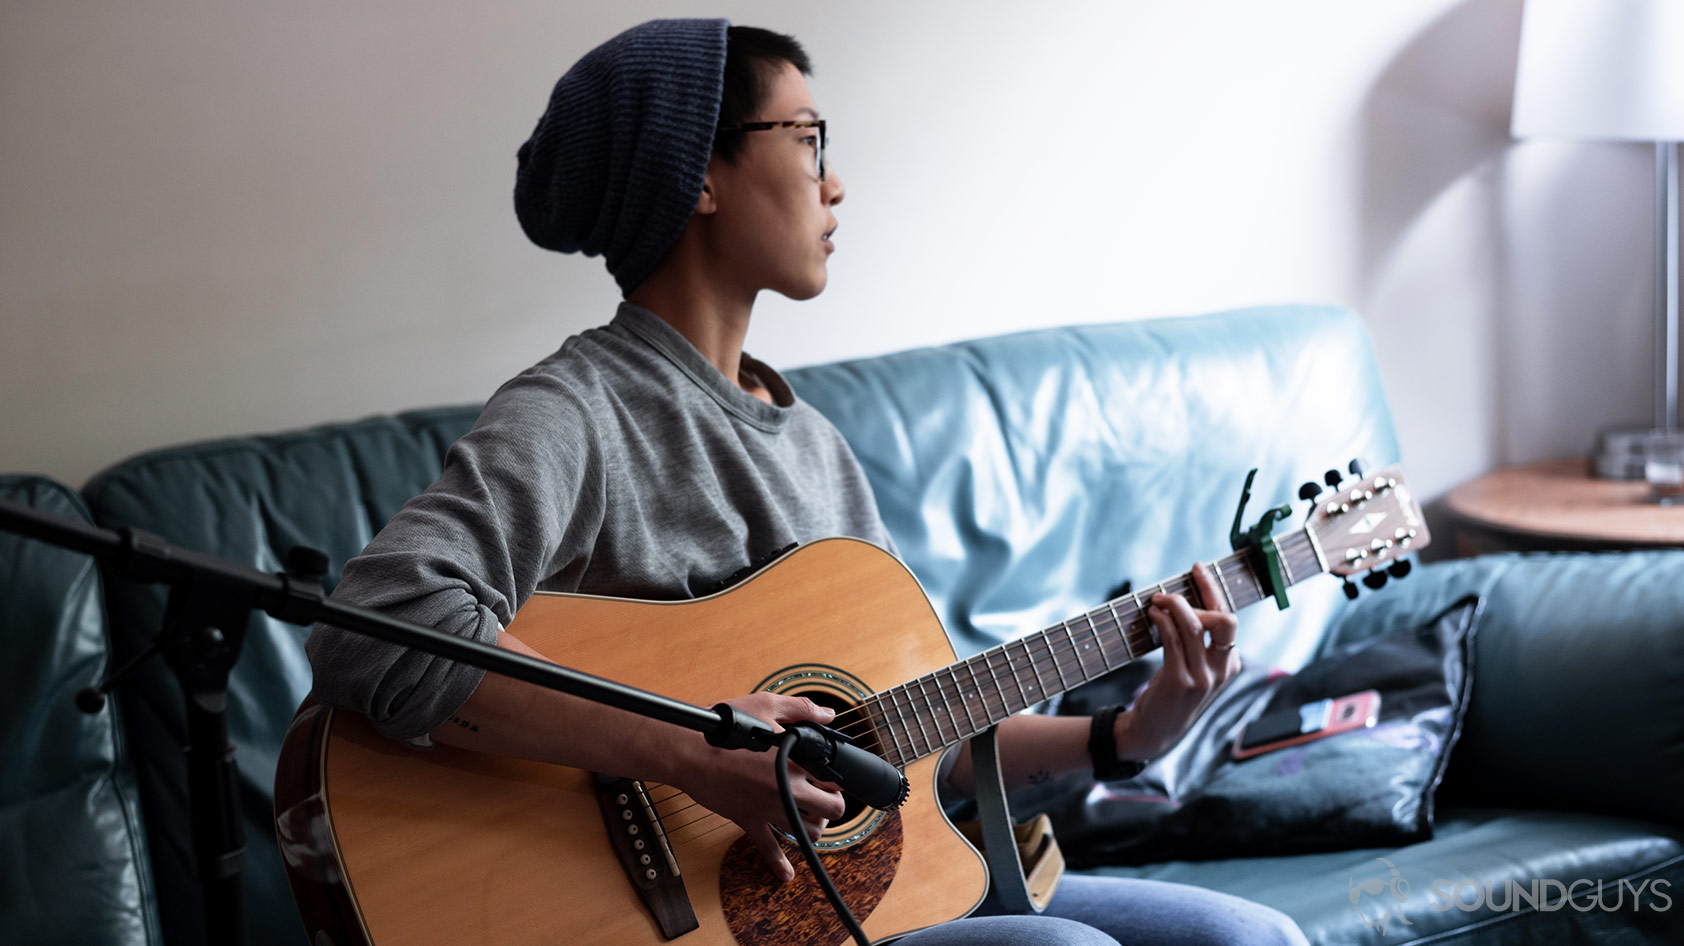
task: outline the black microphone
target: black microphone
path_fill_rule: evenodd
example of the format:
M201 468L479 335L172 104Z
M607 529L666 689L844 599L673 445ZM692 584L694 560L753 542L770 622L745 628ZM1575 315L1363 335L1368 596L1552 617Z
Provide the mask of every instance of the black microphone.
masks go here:
M909 785L903 773L884 759L853 744L848 736L822 725L801 722L788 725L787 729L797 732L800 737L791 751L790 758L809 772L837 785L845 792L872 808L891 811L904 803L909 793Z

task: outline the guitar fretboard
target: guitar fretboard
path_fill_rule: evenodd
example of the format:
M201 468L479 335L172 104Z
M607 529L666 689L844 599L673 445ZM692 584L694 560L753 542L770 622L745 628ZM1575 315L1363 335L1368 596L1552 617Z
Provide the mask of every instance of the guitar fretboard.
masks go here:
M877 693L862 706L878 734L880 755L898 766L977 735L1006 718L1148 654L1162 645L1147 612L1152 596L1160 592L1184 595L1195 608L1207 608L1188 573L1106 602L1091 611L1019 639L1012 640L907 683ZM1250 552L1236 552L1208 566L1228 609L1236 612L1268 596ZM1282 571L1289 586L1327 569L1311 535L1305 529L1275 537Z

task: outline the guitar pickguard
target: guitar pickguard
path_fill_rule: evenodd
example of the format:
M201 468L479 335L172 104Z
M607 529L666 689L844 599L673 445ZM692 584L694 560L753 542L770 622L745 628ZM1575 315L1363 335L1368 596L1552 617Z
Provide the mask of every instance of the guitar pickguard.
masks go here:
M779 884L752 843L746 836L737 839L726 852L719 874L721 908L735 941L742 946L837 946L848 941L850 934L837 917L812 872L807 869L800 851L793 842L781 841L792 864L796 865L796 878ZM895 878L903 850L902 820L896 812L888 812L879 828L863 841L847 849L820 855L831 879L857 919L863 923L883 899Z

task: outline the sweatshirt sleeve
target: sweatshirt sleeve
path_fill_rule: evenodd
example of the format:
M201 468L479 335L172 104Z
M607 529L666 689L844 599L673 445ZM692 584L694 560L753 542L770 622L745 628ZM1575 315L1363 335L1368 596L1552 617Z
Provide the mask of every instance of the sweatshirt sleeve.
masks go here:
M584 404L558 379L535 369L515 378L495 394L472 429L449 449L440 479L405 505L345 569L332 599L492 645L500 630L546 577L587 556L604 517L604 462ZM383 735L406 740L424 735L443 723L469 699L485 672L480 669L319 623L305 645L314 675L313 697L323 704L361 712Z

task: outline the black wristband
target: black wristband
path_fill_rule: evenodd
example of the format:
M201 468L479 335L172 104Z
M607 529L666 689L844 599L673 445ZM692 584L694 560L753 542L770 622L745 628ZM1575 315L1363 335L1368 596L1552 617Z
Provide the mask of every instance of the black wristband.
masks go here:
M1115 704L1101 709L1093 715L1088 742L1088 749L1093 765L1095 779L1099 781L1114 781L1132 778L1140 773L1147 765L1144 761L1120 760L1117 755L1114 725L1116 717L1124 708Z

